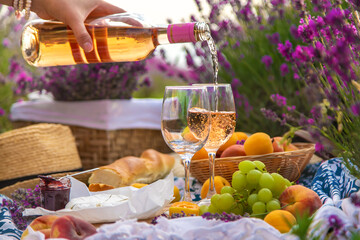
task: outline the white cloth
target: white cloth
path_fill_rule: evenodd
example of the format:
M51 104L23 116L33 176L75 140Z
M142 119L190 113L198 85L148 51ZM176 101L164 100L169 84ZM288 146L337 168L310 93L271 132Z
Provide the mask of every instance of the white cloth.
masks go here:
M154 225L142 222L136 222L136 220L129 220L119 221L113 224L108 224L101 226L96 234L90 236L85 240L99 240L122 239L132 240L139 239L159 239L168 240L172 239L181 240L190 240L194 239L210 240L214 239L231 240L255 240L259 239L276 240L284 239L289 240L293 240L297 238L290 235L282 234L263 220L252 218L245 218L232 222L225 222L213 220L206 220L201 217L187 217L168 220L168 219L162 217L158 219L158 224Z
M141 99L119 100L104 100L82 101L67 102L59 101L54 101L50 99L43 99L39 100L18 102L14 104L11 109L11 120L15 121L20 120L24 121L47 122L65 124L85 127L104 130L131 129L161 129L161 121L162 99Z

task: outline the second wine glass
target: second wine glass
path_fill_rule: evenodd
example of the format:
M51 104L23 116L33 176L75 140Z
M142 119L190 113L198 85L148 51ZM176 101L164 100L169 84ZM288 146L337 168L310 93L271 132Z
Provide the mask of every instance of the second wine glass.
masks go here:
M206 87L208 93L210 105L211 115L211 126L209 136L207 141L203 148L208 152L209 160L209 170L210 174L209 179L209 189L207 194L206 199L210 199L216 193L214 180L215 174L215 162L216 154L221 145L227 142L234 132L236 123L236 117L235 106L232 89L230 84L195 84L192 86L199 86Z

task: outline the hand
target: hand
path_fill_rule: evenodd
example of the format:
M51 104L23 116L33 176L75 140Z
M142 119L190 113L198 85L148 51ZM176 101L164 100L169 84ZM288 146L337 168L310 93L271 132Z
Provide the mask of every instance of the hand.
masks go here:
M84 23L87 18L95 18L117 13L125 12L124 10L102 0L33 0L31 10L33 11L41 18L49 20L57 20L62 22L69 26L73 31L76 38L80 46L87 52L92 51L93 47L92 39L86 29Z

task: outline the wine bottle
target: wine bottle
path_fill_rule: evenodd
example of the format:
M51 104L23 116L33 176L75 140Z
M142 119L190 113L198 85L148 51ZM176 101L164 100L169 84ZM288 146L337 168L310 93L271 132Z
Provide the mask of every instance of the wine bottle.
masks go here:
M21 48L24 59L31 65L38 67L94 63L137 61L142 60L148 57L155 49L159 45L166 44L205 41L211 38L209 26L205 22L200 22L173 24L162 26L153 26L145 22L139 15L126 13L120 13L96 19L85 24L88 31L93 40L93 51L86 53L78 44L72 30L67 26L61 22L37 19L29 22L25 25L21 39Z

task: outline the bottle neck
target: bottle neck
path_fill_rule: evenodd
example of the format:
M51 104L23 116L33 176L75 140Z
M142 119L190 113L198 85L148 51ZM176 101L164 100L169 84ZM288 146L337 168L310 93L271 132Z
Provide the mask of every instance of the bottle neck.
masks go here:
M166 27L168 28L158 28L158 40L159 44L180 43L194 42L201 41L206 41L211 38L209 26L203 22L197 22L193 23L171 24Z

